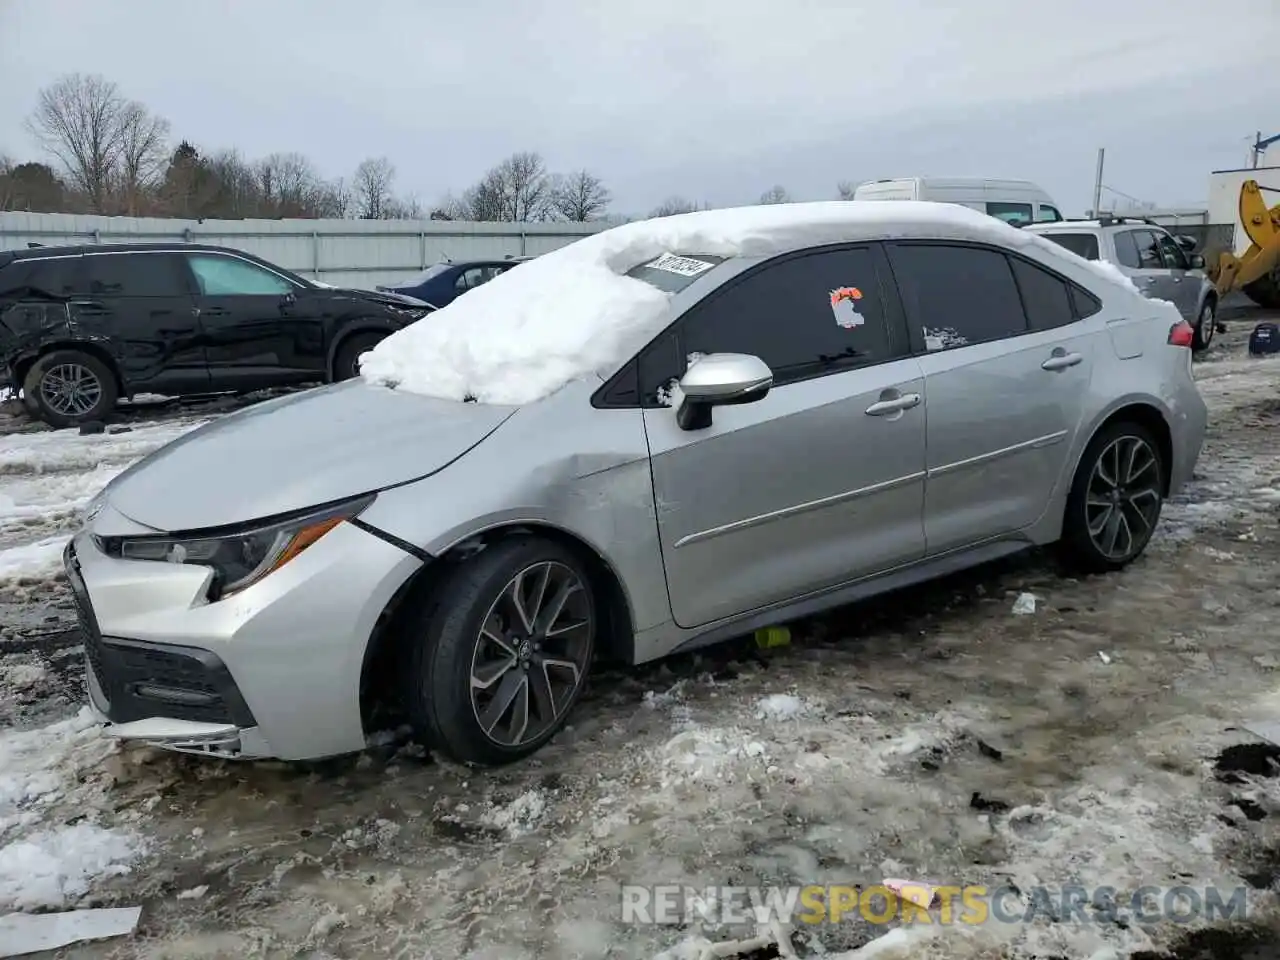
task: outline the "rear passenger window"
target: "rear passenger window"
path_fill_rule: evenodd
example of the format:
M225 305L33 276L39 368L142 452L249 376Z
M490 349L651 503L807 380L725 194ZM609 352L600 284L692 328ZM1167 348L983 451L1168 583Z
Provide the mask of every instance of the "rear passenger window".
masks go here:
M898 243L889 246L892 265L914 340L922 340L926 351L958 348L1027 333L1027 323L1018 289L1007 257L1003 252L984 248L935 243L924 244Z
M84 259L89 285L89 294L99 296L151 297L183 296L189 292L180 258L177 254L163 253L127 253L123 254L87 254Z
M986 209L988 214L1009 223L1027 224L1033 222L1033 212L1031 203L987 202Z
M0 271L0 293L30 289L59 296L70 295L81 290L82 284L77 283L77 268L82 262L79 256L42 259L38 258L13 260Z
M1067 282L1046 270L1025 260L1011 256L1010 261L1021 296L1029 327L1033 331L1048 330L1074 323L1076 319Z

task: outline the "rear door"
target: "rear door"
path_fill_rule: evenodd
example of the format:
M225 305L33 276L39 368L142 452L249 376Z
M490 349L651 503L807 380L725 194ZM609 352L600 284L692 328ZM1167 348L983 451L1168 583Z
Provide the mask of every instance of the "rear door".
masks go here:
M914 347L918 352L925 379L927 468L924 523L928 552L932 556L1022 529L1035 522L1045 510L1079 425L1092 369L1093 343L1077 323L1065 281L1032 262L983 245L942 242L901 242L888 246Z
M210 384L206 358L190 282L179 253L168 251L130 251L114 253L85 253L81 262L87 296L74 298L69 305L72 321L85 331L96 330L108 338L118 359L128 391L175 395L209 390Z
M879 572L923 557L924 412L920 363L910 357L879 246L871 244L808 252L775 260L735 280L692 309L640 356L640 376L660 539L673 617L680 626L694 627ZM686 431L678 428L675 409L655 403L656 392L683 374L690 354L740 351L761 357L773 370L776 385L760 402L714 409L710 428Z
M195 251L183 254L196 284L199 316L204 335L211 379L216 390L248 389L325 379L327 359L324 313L329 297L299 295L303 290L290 279L248 259L214 251Z

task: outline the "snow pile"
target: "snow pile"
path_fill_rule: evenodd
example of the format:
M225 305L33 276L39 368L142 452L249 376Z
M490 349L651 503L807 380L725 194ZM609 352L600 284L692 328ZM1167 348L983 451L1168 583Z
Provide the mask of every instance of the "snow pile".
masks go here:
M79 823L61 828L41 830L0 848L0 909L10 908L27 909L45 907L59 908L73 904L89 892L91 882L101 877L123 875L130 872L129 863L140 851L140 846L134 838L88 823Z
M481 814L481 822L488 826L504 831L512 838L525 834L535 828L545 815L547 803L545 795L539 790L526 791L507 804L488 806Z
M48 825L58 804L74 803L85 814L84 775L115 750L114 743L102 737L87 707L75 716L39 729L26 731L0 730L0 914L11 908L62 907L84 896L94 878L127 872L129 863L143 850L138 838L93 824L91 815L74 824Z
M958 237L1020 247L1036 246L1049 257L1075 256L1050 241L1012 227L995 218L954 204L906 201L889 204L857 201L770 205L697 212L627 224L582 239L505 272L422 320L389 336L361 358L361 372L368 382L437 398L521 405L543 398L575 379L613 371L669 322L669 295L624 273L665 253L735 257L766 256L799 246L838 242L868 231L887 237L933 236L941 226ZM1114 274L1078 257L1074 259L1113 283Z

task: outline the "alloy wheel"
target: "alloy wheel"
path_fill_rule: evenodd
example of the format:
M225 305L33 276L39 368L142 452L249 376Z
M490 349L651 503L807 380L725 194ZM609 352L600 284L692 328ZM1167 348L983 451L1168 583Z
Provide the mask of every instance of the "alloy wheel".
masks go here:
M1213 340L1216 330L1216 315L1212 303L1206 303L1201 310L1199 322L1199 332L1202 349L1207 349Z
M1090 539L1099 552L1110 561L1121 561L1137 553L1151 536L1158 518L1162 500L1159 458L1143 438L1123 435L1111 442L1098 456L1091 474L1085 500L1086 520Z
M40 397L51 411L59 415L71 417L81 416L92 410L102 398L104 388L97 375L86 366L74 363L66 363L51 367L46 371L40 381Z
M485 736L498 745L516 747L536 740L557 724L572 703L587 672L594 628L592 600L587 588L575 572L561 562L542 561L526 567L509 581L487 612L477 636L470 673L470 693L474 715Z

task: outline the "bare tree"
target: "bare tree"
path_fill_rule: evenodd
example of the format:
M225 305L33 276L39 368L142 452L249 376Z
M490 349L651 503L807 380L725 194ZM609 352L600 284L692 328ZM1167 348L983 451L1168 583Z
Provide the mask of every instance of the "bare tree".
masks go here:
M261 215L280 218L303 218L314 217L324 198L325 186L307 157L295 152L271 154L258 162L256 173L261 202Z
M679 196L670 196L650 212L650 217L655 218L675 215L692 212L702 209L706 209L705 205L701 205Z
M837 185L838 195L838 199L847 201L853 200L856 189L856 185L848 181L842 181Z
M551 207L562 219L572 222L587 222L599 219L606 211L612 197L600 179L584 169L567 175L554 178L551 194Z
M458 197L452 194L447 194L430 210L429 219L440 221L466 221L474 219L472 215L471 205L466 197Z
M98 75L84 75L76 73L63 76L39 92L36 109L26 122L29 131L63 166L73 186L83 191L88 198L92 212L103 212L120 154L122 133L121 114L127 104L115 84Z
M498 168L493 168L479 182L465 192L462 198L462 202L468 214L467 219L475 221L506 221L511 220L509 213L510 205L507 200L507 186L503 172Z
M409 196L407 197L393 197L389 199L384 208L383 219L417 220L424 218L422 206L416 198Z
M392 188L395 177L395 168L387 157L365 159L360 163L354 174L353 188L356 217L362 219L386 219L387 209L393 200Z
M790 196L784 187L780 185L775 185L760 196L759 203L763 205L784 204L792 202Z
M477 221L523 222L545 220L552 214L553 181L540 154L522 151L512 155L488 171L481 180L466 191L461 199L470 219Z
M122 105L117 117L119 144L118 168L114 177L124 210L130 216L137 215L146 196L157 184L165 164L169 126L168 121L151 113L141 103L130 101Z

